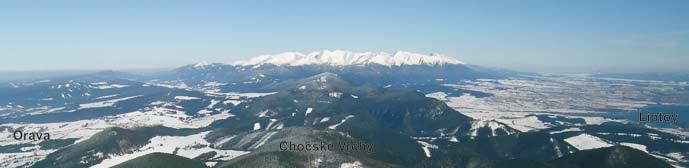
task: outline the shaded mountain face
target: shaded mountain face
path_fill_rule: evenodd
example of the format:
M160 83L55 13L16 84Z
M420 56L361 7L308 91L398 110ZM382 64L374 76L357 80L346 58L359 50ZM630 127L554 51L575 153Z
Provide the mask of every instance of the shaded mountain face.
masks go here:
M442 102L429 98L417 92L402 91L394 89L359 86L353 86L333 73L324 73L294 83L289 90L249 101L238 105L231 111L243 111L234 118L215 122L212 126L219 129L210 134L209 141L226 142L220 146L226 149L247 150L261 150L261 148L253 149L252 143L270 135L273 139L280 134L271 134L265 132L278 131L293 127L306 127L314 129L340 132L348 137L376 145L376 153L362 157L393 165L412 165L422 163L431 165L458 166L466 166L478 163L495 166L504 163L500 158L518 158L545 161L573 152L566 142L552 137L546 133L528 133L524 134L497 121L485 122L475 121L448 107ZM301 133L293 133L288 137L299 139ZM430 158L433 162L425 162L424 158ZM477 160L476 156L481 156L486 158ZM232 140L222 141L230 136ZM269 155L286 155L273 153ZM266 157L260 154L255 157ZM254 140L246 140L246 136ZM316 141L323 138L310 139ZM534 162L538 165L544 163Z
M225 125L251 130L256 123L264 128L275 126L289 127L294 126L307 126L326 129L336 129L344 124L359 123L373 126L399 130L411 136L428 136L451 137L457 134L461 130L467 130L471 123L471 119L453 110L440 101L426 97L420 93L394 90L386 88L354 87L333 73L323 73L298 82L286 91L255 99L249 102L240 104L233 111L242 111L238 116L243 121L221 121L214 124L219 125Z
M194 160L184 157L178 156L173 154L161 153L151 153L153 154L148 154L125 162L112 167L115 168L151 168L156 167L177 168L206 168L207 166L200 161Z
M549 162L559 167L576 168L596 168L600 167L611 168L647 168L649 167L666 168L674 167L658 158L649 155L644 152L629 147L621 146L616 146L612 147L581 151Z
M227 162L219 163L216 167L305 167L314 166L313 161L319 160L317 165L329 167L338 167L343 164L351 163L355 163L362 166L379 167L398 167L398 165L378 161L380 155L384 153L395 153L402 152L398 149L378 148L373 149L351 150L347 150L343 143L366 143L367 141L355 138L339 131L326 129L315 129L308 127L289 127L283 129L263 130L234 134L224 134L228 132L217 131L208 135L209 141L223 143L217 143L219 147L230 149L237 149L254 150L254 152L237 158ZM288 149L291 144L316 144L316 146L323 144L332 144L332 150L308 150ZM408 140L404 142L408 145L419 145L412 141ZM414 153L421 154L420 148L412 148ZM398 158L403 158L408 159L413 157L406 156ZM234 137L229 140L225 140L229 137Z
M358 156L351 156L357 159L344 159L344 161L361 161L365 164L376 164L380 162L388 164L410 164L424 158L422 147L413 137L439 137L447 140L454 137L461 130L467 130L471 121L468 117L464 116L448 107L442 102L426 97L422 94L381 88L357 87L351 85L332 73L324 73L299 81L286 91L252 100L248 102L239 104L233 111L243 111L234 118L215 122L212 126L218 128L235 128L229 131L220 129L211 134L211 141L220 141L224 138L235 137L225 142L222 146L230 149L262 151L263 147L257 148L245 137L251 137L257 141L268 135L274 137L263 146L272 151L279 149L273 141L279 142L281 133L274 134L266 133L275 130L282 132L288 130L293 133L282 136L296 143L315 142L324 141L335 144L342 142L353 142L358 141L373 144L376 148L374 153ZM291 127L304 127L331 132L340 132L334 135L345 136L330 141L327 135L300 133L303 129L292 130ZM285 153L273 153L269 155L285 155ZM257 154L256 157L265 157ZM365 160L378 160L369 162Z

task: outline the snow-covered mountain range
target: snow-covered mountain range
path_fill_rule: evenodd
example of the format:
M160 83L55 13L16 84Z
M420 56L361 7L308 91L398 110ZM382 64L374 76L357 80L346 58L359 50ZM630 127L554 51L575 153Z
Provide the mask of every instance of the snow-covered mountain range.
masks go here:
M294 66L309 65L323 65L340 66L377 64L387 66L418 65L434 65L457 64L465 64L461 61L444 55L431 54L427 55L401 51L392 54L384 52L356 52L340 50L336 50L332 51L328 50L307 53L306 54L298 52L288 52L272 55L264 55L252 58L248 60L234 62L233 65L250 66L268 64Z
M487 167L601 167L585 165L589 163L614 163L603 167L687 167L689 163L689 123L683 122L662 127L635 121L636 110L666 113L689 110L689 85L685 82L600 78L576 75L539 75L469 65L448 56L414 54L409 52L383 53L358 53L347 51L321 51L307 54L293 52L261 56L234 64L200 63L148 74L133 74L109 71L82 75L0 83L0 167L146 167L141 164L169 167L279 167L283 165L302 165L306 167L469 167L476 165ZM357 151L282 151L281 143L286 141L295 143L320 142L335 144L342 142L359 142L375 145L375 152ZM49 134L50 140L14 139L14 131L22 131L16 135Z

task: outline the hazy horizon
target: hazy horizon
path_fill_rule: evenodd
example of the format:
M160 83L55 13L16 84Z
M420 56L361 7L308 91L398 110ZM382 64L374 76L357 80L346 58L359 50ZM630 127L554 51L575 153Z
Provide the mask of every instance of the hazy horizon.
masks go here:
M262 1L242 2L220 2L196 3L180 1L161 3L132 1L102 2L83 1L77 2L14 2L2 1L0 5L0 20L4 24L0 28L0 72L87 70L91 71L174 68L203 61L225 63L246 59L254 56L294 51L307 53L314 51L339 49L360 52L394 52L398 50L424 54L440 53L470 64L528 72L549 73L631 72L689 72L689 23L684 20L689 17L689 1L579 1L573 2L553 1L497 2L467 1L441 1L427 2L405 1L394 3L359 1L334 2L304 1L300 3Z

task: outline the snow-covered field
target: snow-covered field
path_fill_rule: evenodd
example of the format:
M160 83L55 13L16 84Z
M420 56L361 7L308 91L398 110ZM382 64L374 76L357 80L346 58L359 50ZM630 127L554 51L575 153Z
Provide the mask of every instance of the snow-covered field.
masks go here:
M677 94L676 90L685 87L682 83L672 82L594 78L586 76L574 75L553 75L549 76L539 76L528 79L505 79L501 80L483 79L443 84L443 86L456 90L476 91L491 94L490 96L480 97L466 93L460 94L445 92L433 92L425 95L445 102L451 107L463 114L477 120L470 133L472 135L477 133L473 128L483 126L492 129L499 125L486 123L488 121L495 121L506 124L510 127L522 132L535 131L562 125L570 128L549 132L553 134L580 132L584 131L578 126L591 125L598 125L609 122L629 123L633 121L608 118L610 110L634 112L648 105L656 104L656 98L661 96L665 99L668 95ZM611 142L593 135L583 133L573 137L565 138L566 142L580 150L592 149L611 146L615 144L627 146L647 152L654 156L673 162L681 161L686 162L683 153L672 153L668 154L650 153L644 145L624 142L620 143ZM646 127L684 137L689 137L689 131L675 128L657 128L646 125ZM653 139L661 139L656 135L647 135L616 133L611 134L636 137L646 136ZM582 122L571 123L562 119L575 119ZM548 117L551 121L543 120L543 116ZM607 133L598 133L604 135Z
M25 132L39 132L42 130L50 130L51 139L61 139L76 138L80 141L88 138L92 135L106 128L113 127L131 128L136 127L153 126L160 125L173 128L198 128L207 126L214 121L234 116L226 111L219 114L212 115L195 118L185 115L182 111L169 109L160 107L155 107L145 111L139 111L122 114L114 116L110 116L97 119L73 121L74 122L67 122L36 124L19 124L13 123L0 125L0 126L23 130ZM0 145L6 145L22 143L24 141L17 141L12 138L12 134L8 129L0 130L5 136L0 136ZM32 143L38 141L27 141Z
M671 93L674 88L681 87L677 83L652 81L620 81L612 79L603 79L572 75L553 75L551 76L540 76L529 79L503 79L499 80L489 79L482 79L443 84L443 85L452 89L458 89L482 92L491 94L493 96L477 97L467 93L455 96L448 96L453 94L441 92L430 93L425 96L446 102L449 106L466 115L475 119L487 121L492 120L499 121L521 131L532 131L552 127L553 125L538 120L534 115L543 115L583 119L586 124L601 124L605 122L628 122L621 120L616 120L603 117L609 112L601 110L608 109L613 109L625 111L637 110L650 104L656 104L651 99L654 93Z

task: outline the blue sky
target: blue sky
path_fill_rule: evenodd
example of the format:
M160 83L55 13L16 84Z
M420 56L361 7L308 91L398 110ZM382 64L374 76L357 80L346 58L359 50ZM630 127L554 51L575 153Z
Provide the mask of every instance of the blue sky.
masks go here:
M575 72L608 71L642 72L651 71L678 71L689 72L689 36L689 1L636 1L632 0L618 1L587 0L491 1L349 1L340 1L106 1L0 1L0 71L103 69L115 70L149 68L174 67L202 61L217 62L230 62L258 55L292 51L307 52L328 49L340 49L356 51L382 51L393 52L399 50L423 53L439 53L451 56L472 64L536 72Z

